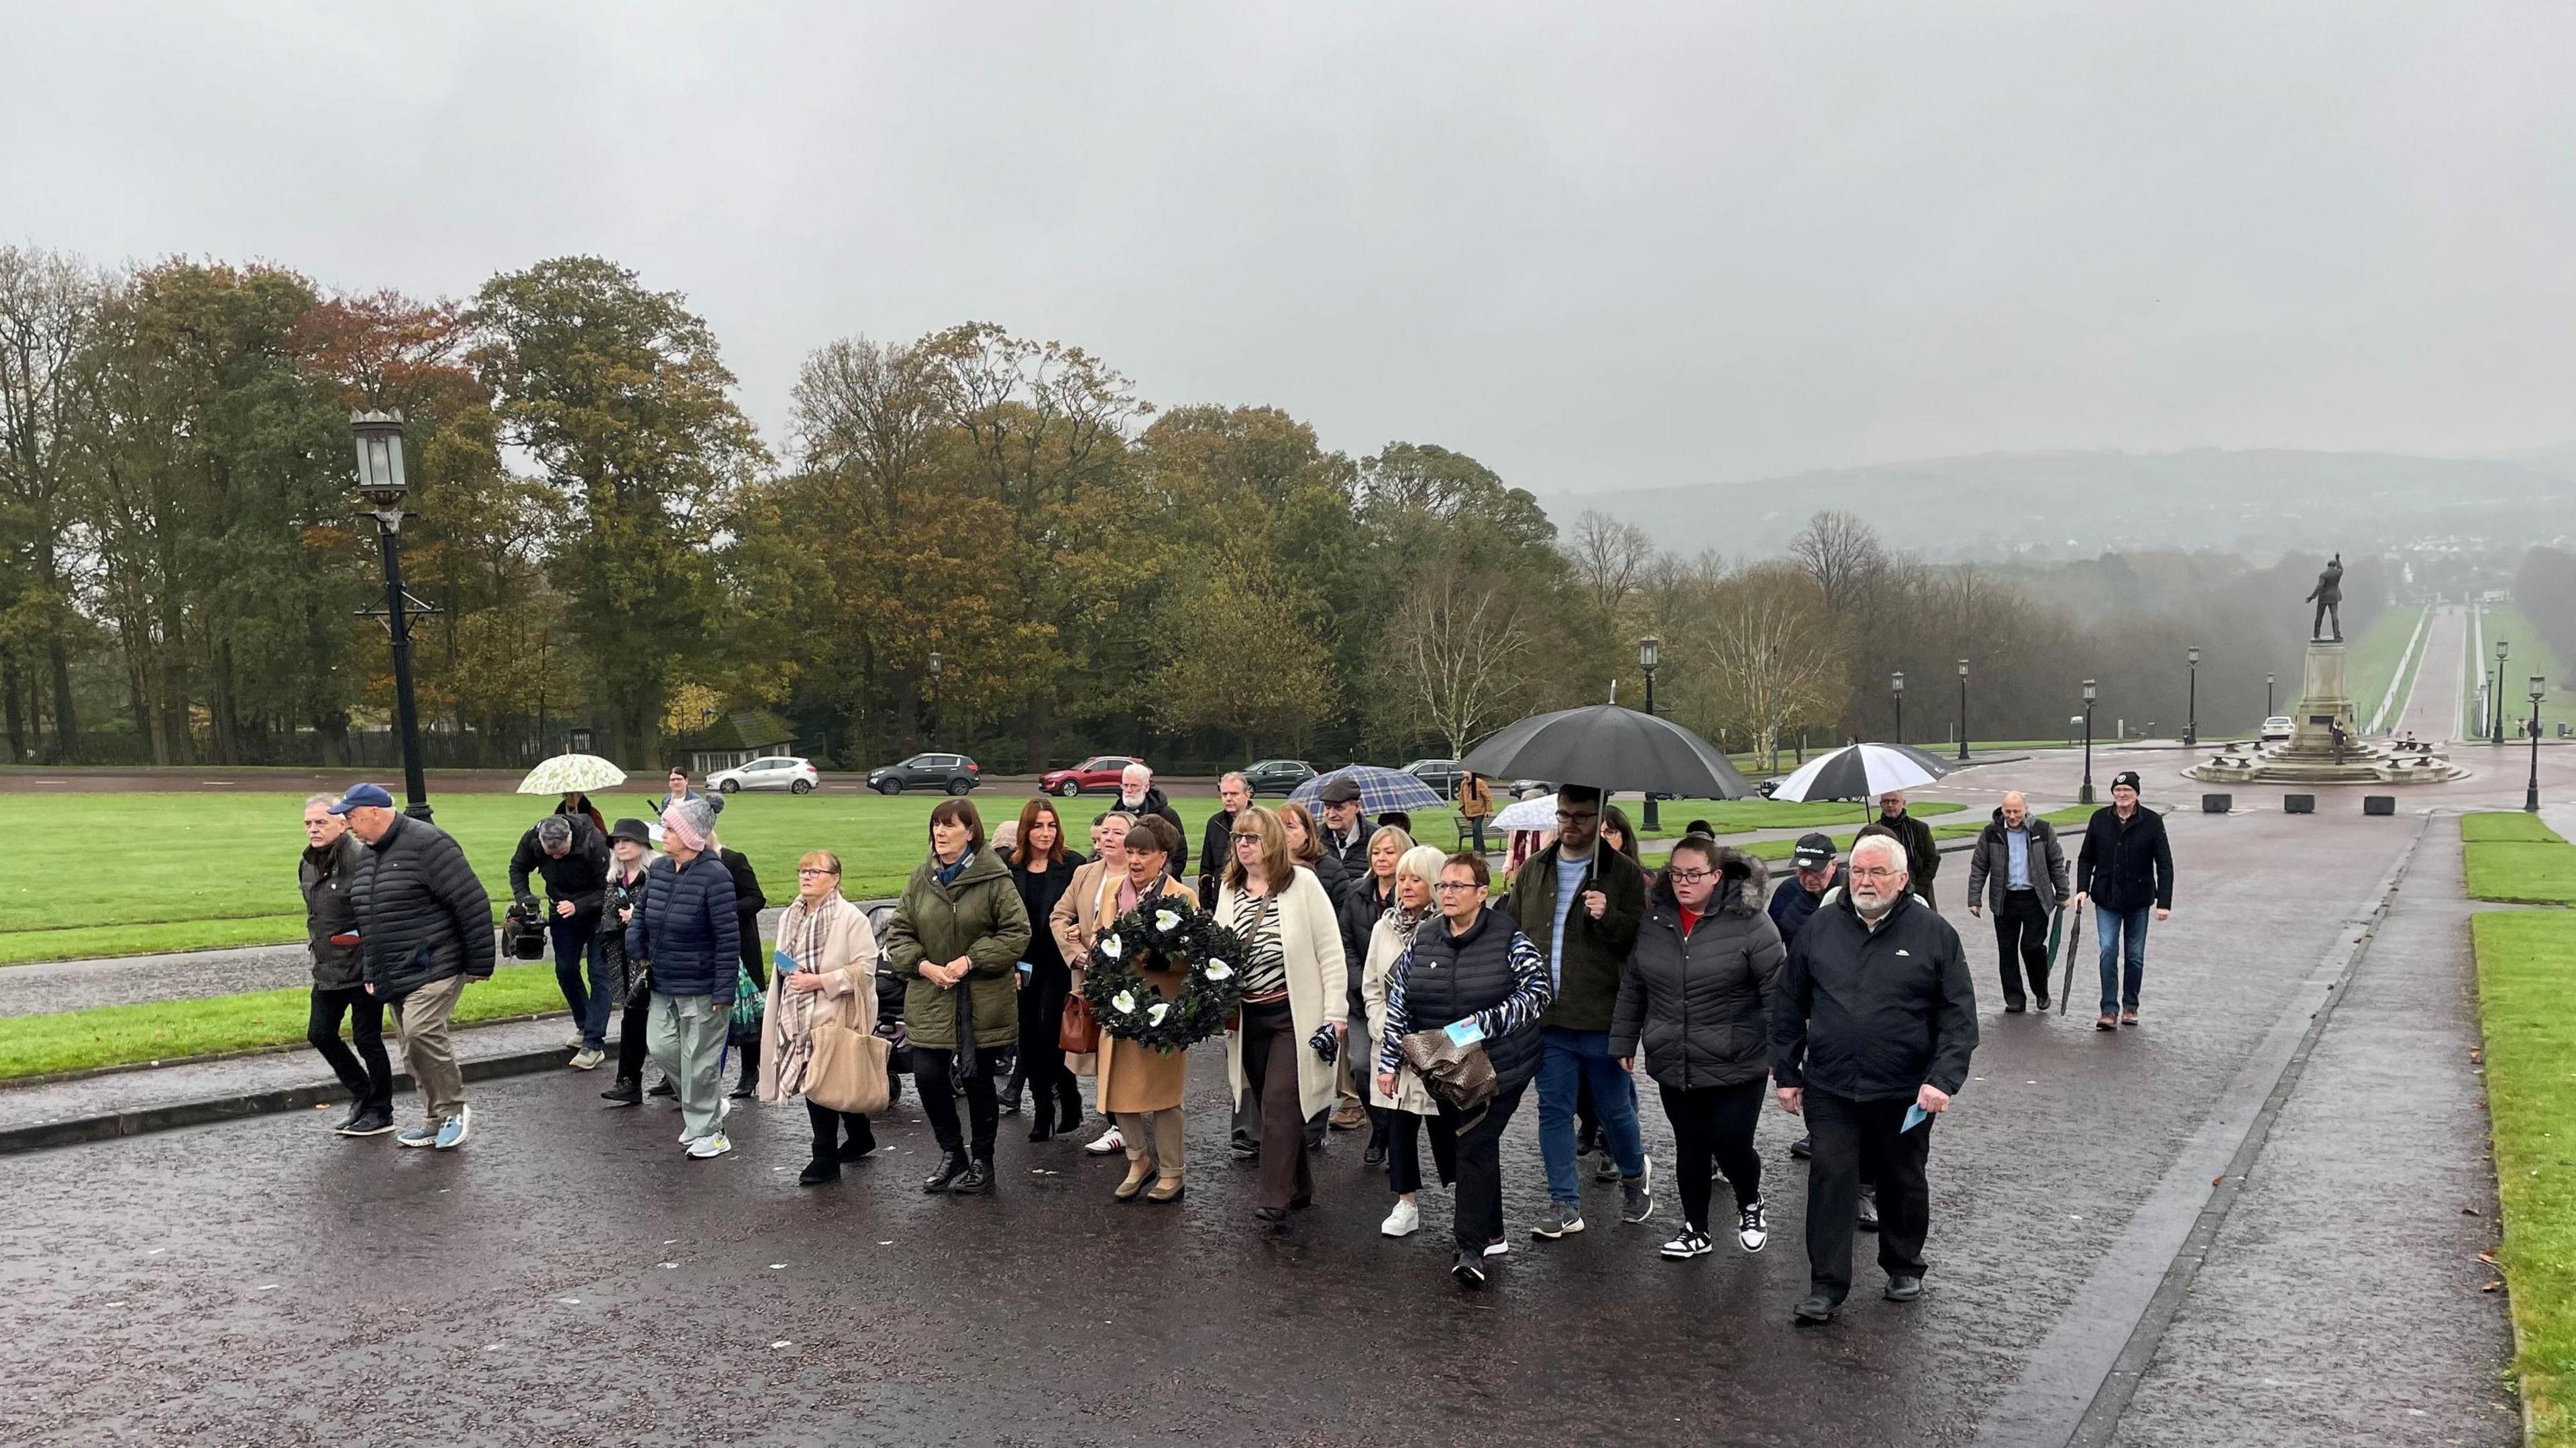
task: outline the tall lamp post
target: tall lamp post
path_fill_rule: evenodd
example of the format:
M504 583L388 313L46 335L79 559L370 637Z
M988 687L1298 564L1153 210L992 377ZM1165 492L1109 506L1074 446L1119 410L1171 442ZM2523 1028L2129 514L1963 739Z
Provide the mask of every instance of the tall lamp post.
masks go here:
M2275 704L2275 696L2276 674L2267 672L2266 679L2267 698L2266 709L2266 721L2276 713Z
M2184 741L2187 747L2197 747L2196 711L2196 692L2197 666L2200 660L2200 650L2196 645L2187 650L2189 677L2187 700L2187 721Z
M2084 773L2079 802L2088 805L2096 803L2092 769L2093 718L2097 696L2096 680L2086 678L2082 683L2082 697L2084 705Z
M1638 661L1644 677L1644 713L1651 717L1655 714L1654 693L1654 678L1659 662L1659 637L1650 635L1641 637L1638 644ZM1652 831L1659 827L1658 801L1655 793L1650 790L1644 794L1642 829Z
M1894 734L1893 743L1900 746L1904 744L1905 733L1902 720L1902 712L1906 683L1903 671L1894 671L1891 676L1891 689L1894 705Z
M929 653L927 659L927 669L931 685L931 715L930 742L934 752L939 748L938 739L940 722L939 689L942 666L941 654L935 650Z
M434 611L414 604L405 591L401 575L399 529L406 514L402 506L407 490L404 462L402 413L366 411L351 414L357 461L357 489L378 525L386 592L385 616L396 695L397 721L403 760L407 815L427 822L431 817L421 758L407 615Z
M2493 694L2491 743L2501 746L2504 711L2502 687L2509 643L2500 637L2496 645L2496 670Z
M1964 658L1957 661L1957 671L1959 683L1959 730L1957 762L1964 764L1969 762L1968 731L1968 683L1969 661Z
M2539 809L2537 774L2541 733L2541 706L2545 693L2545 676L2534 674L2529 681L2529 695L2533 706L2530 724L2531 752L2531 764L2524 809L2528 812L2537 813Z

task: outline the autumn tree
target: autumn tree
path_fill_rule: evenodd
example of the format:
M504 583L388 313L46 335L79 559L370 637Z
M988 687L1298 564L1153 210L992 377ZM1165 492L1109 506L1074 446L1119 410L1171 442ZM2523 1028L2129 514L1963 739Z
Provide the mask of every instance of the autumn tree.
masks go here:
M0 691L5 693L12 758L27 757L27 732L35 728L34 696L43 695L53 723L46 756L57 763L77 753L80 729L70 670L72 652L88 629L76 606L75 475L87 372L80 366L107 291L105 279L68 255L0 246ZM40 670L42 687L28 688Z

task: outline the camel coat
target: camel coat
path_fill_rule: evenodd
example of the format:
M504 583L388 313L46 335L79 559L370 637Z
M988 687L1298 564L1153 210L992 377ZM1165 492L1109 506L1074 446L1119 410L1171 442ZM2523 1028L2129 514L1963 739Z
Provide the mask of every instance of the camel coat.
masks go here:
M1278 897L1280 934L1293 1027L1298 1040L1299 1088L1302 1112L1308 1117L1335 1104L1339 1066L1323 1060L1305 1043L1321 1026L1346 1022L1348 1011L1348 967L1333 903L1313 871L1298 865L1289 888ZM1227 1035L1229 1078L1236 1099L1240 1101L1248 1083L1242 1064L1242 1033L1237 1030ZM1215 913L1220 923L1230 921L1239 892L1230 885L1222 887Z
M1145 1113L1181 1107L1187 1068L1186 1051L1158 1051L1104 1034L1098 1060L1097 1103L1105 1113ZM1125 876L1124 872L1098 877L1092 887L1093 936L1116 918L1116 902ZM1169 999L1177 994L1182 978L1176 973L1140 970L1137 977ZM1178 898L1196 907L1195 892L1166 873L1158 898Z
M1047 924L1062 958L1071 969L1071 992L1080 994L1086 960L1100 930L1098 910L1101 879L1107 868L1106 862L1095 860L1077 867L1070 883L1050 913ZM1098 1069L1097 1053L1065 1053L1066 1066L1079 1076L1096 1076Z
M1414 932L1398 928L1396 912L1390 911L1380 917L1369 938L1361 988L1367 1031L1364 1042L1352 1033L1370 1081L1370 1105L1395 1109L1426 1118L1438 1115L1437 1104L1418 1075L1409 1065L1398 1064L1398 1090L1391 1098L1377 1088L1377 1055L1386 1025L1388 984L1394 967L1411 945ZM1423 919L1436 918L1436 912L1427 908Z
M863 1033L873 1029L877 1008L875 980L879 951L864 910L836 895L827 901L819 927L822 933L818 970L826 982L816 1007L827 1005L840 1025ZM801 1030L791 1023L804 1012L788 1009L784 972L771 969L762 1033L764 1040L758 1079L758 1098L767 1104L789 1099L778 1085L778 1066L792 1045L810 1033L810 1025ZM777 938L780 949L792 948L806 928L802 900L790 905L781 920Z

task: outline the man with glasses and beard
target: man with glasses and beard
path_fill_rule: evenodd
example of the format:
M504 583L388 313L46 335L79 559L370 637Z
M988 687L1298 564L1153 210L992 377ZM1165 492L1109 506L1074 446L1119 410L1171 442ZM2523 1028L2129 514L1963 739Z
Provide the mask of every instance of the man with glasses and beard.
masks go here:
M1978 1033L1972 982L1960 940L1951 926L1909 891L1905 849L1896 839L1870 835L1853 845L1847 890L1815 911L1791 947L1771 1011L1772 1068L1782 1109L1805 1116L1813 1141L1806 1226L1812 1290L1794 1309L1798 1323L1828 1322L1849 1291L1857 1198L1864 1165L1877 1183L1880 1216L1879 1255L1889 1301L1913 1301L1921 1292L1930 1201L1925 1172L1932 1123L1966 1081Z

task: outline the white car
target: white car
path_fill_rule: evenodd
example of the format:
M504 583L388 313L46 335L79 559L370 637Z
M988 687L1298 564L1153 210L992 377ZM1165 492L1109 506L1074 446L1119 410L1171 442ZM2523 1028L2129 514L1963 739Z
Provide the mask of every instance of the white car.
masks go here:
M819 772L807 759L788 756L758 758L734 768L710 774L706 780L709 786L725 794L751 790L786 790L800 795L812 792L819 784Z
M2294 732L2294 721L2288 716L2271 716L2262 723L2261 742L2267 744L2285 742L2291 738Z

